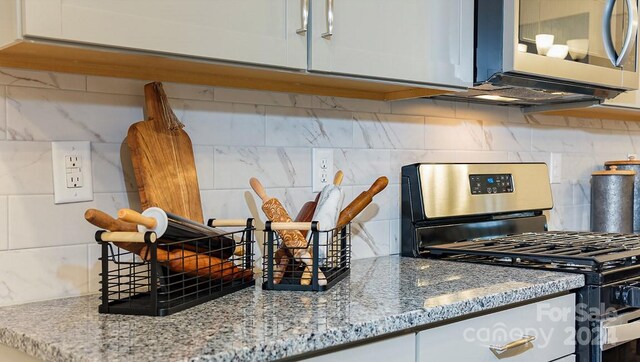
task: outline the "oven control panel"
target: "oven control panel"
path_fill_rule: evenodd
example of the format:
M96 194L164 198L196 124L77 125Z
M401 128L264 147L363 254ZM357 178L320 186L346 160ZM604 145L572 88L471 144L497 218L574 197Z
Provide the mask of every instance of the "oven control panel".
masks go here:
M469 176L471 192L474 195L506 193L513 193L513 179L512 174L474 174Z

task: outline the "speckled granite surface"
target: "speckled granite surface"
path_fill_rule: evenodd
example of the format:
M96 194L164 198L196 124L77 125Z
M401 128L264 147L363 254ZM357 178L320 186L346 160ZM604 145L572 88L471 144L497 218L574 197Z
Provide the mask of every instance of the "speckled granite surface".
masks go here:
M422 325L584 286L583 275L398 257L383 257L353 261L350 276L328 291L322 293L263 291L258 287L244 290L167 317L100 315L97 311L99 300L97 295L0 308L0 342L48 361L219 361L245 360L260 361L277 359Z

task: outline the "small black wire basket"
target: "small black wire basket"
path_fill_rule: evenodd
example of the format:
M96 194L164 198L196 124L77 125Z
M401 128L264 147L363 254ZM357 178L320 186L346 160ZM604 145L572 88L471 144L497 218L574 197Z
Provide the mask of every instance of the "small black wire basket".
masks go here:
M272 228L272 222L268 220L265 224L265 239L263 262L263 279L262 288L266 290L309 291L323 291L329 289L350 273L351 239L351 225L325 231L317 231L317 222L311 222L310 236L306 237L306 244L298 247L291 247L291 245L285 245L281 231Z
M176 241L168 241L159 239L155 242L146 241L142 244L136 245L133 251L130 243L116 243L103 242L100 235L105 231L97 231L96 239L102 247L101 260L101 303L99 313L138 315L165 316L220 297L254 285L253 267L254 259L253 247L255 232L252 219L247 219L246 226L240 230L228 232L222 231L214 236Z

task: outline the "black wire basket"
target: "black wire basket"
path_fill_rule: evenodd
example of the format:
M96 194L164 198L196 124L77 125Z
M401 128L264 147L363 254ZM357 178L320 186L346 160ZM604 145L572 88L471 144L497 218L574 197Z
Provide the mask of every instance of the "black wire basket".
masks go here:
M214 236L176 241L167 241L159 239L155 242L145 241L136 253L131 251L131 247L124 243L116 243L102 242L100 236L103 231L96 232L96 239L102 247L101 260L101 303L99 313L138 315L165 316L220 297L254 285L253 268L254 258L253 247L255 232L252 219L247 219L246 226L240 230L228 232L222 231Z
M322 291L327 290L336 284L350 273L351 240L351 231L350 223L343 227L324 231L317 230L317 222L312 222L310 233L304 246L297 247L285 246L280 233L272 228L272 223L268 220L265 224L265 239L263 262L263 279L262 288L266 290L309 291Z

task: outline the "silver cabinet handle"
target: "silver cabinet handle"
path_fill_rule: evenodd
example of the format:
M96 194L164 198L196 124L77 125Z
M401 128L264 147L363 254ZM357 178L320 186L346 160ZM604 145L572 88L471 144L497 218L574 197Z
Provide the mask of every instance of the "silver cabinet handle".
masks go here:
M623 47L620 54L618 55L615 49L612 38L611 29L611 23L613 15L613 11L617 0L607 0L604 11L603 20L603 38L605 50L610 60L614 66L619 67L624 63L636 41L638 26L638 6L635 0L626 0L628 12L628 26Z
M531 342L535 340L537 338L534 336L524 335L523 337L515 341L514 341L502 346L497 346L493 345L489 347L491 351L495 353L495 354L499 354L526 344Z
M331 39L333 32L334 11L333 8L333 0L327 0L327 32L321 34L322 37L326 39Z
M308 27L309 4L309 0L302 0L301 20L302 26L302 27L296 30L296 34L303 35L307 33Z

